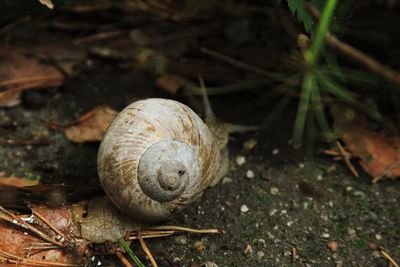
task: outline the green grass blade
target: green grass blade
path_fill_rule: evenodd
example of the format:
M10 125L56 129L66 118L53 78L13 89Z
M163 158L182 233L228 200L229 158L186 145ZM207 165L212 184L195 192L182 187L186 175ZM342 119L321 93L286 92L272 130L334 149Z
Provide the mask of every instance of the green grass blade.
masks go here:
M315 37L312 41L310 49L305 53L305 57L310 66L314 66L318 59L325 40L325 37L332 19L335 9L338 0L327 0L325 5L320 19Z
M138 267L146 267L134 253L130 248L128 243L122 238L121 238L119 239L118 240L118 245L124 249L125 251L129 256L135 263Z
M310 102L310 97L315 85L315 79L314 75L311 73L305 76L303 81L302 90L299 103L298 110L295 121L293 137L293 141L295 145L299 145L303 136L305 124Z
M333 136L333 133L330 127L326 117L320 93L320 90L318 86L317 82L315 82L315 88L316 89L312 90L311 97L311 102L314 110L315 116L314 114L316 121L317 119L318 124L321 129L323 133L323 134L327 140L332 140Z
M317 74L318 82L322 85L324 90L325 90L331 94L348 102L357 102L357 100L354 94L348 90L332 80L328 75L326 75L322 72L318 71Z

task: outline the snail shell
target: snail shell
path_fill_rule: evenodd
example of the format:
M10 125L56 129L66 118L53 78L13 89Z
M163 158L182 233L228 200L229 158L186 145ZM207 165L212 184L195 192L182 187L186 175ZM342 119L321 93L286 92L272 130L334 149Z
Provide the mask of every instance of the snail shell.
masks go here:
M211 132L199 117L188 106L172 100L154 98L136 102L130 105L120 112L108 129L101 143L98 154L98 173L104 190L113 203L124 213L138 220L156 221L170 218L189 204L199 198L204 190L217 179L220 163L220 151Z

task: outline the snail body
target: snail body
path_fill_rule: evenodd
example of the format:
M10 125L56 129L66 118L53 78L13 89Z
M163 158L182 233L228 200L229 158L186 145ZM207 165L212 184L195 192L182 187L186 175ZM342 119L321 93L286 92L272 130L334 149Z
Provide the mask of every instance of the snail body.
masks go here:
M110 199L119 210L133 218L139 220L155 221L169 219L188 205L200 197L205 188L217 182L221 176L221 150L213 134L199 116L184 104L171 100L154 98L138 101L128 106L120 113L109 127L101 143L98 154L98 172L103 188Z

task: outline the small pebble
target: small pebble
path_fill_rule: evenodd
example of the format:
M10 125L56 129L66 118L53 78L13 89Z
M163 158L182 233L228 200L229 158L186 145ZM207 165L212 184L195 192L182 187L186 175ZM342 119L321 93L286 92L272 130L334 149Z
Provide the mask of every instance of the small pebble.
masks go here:
M249 207L248 209L247 205L244 204L240 207L240 211L243 213L245 213L249 211Z
M248 151L249 151L253 149L256 145L257 144L257 140L253 138L250 139L245 142L244 141L243 148Z
M279 154L280 150L279 152L279 149L275 148L277 149L272 150L272 154L275 155Z
M224 177L222 181L222 184L225 184L232 183L233 179L228 177Z
M246 163L246 161L245 157L241 156L237 156L236 161L237 165L241 166Z
M208 261L203 263L200 265L203 267L218 267L218 265L214 262Z
M329 238L330 236L330 234L328 233L323 233L322 236L324 238Z
M258 251L257 254L257 258L260 259L264 257L265 255L266 254L262 251Z
M193 246L196 250L201 251L205 249L205 247L204 243L200 241L195 241L197 242L194 242Z
M250 244L247 244L243 252L245 253L243 254L249 254L253 253L253 249Z
M377 241L382 240L382 236L380 234L376 234L375 236L376 240L379 240Z
M332 251L337 251L338 247L338 245L336 241L330 241L327 243L327 247Z
M255 175L253 171L251 170L247 170L246 174L246 178L251 179L255 177Z
M279 193L279 189L276 187L271 187L270 190L271 195L277 195Z

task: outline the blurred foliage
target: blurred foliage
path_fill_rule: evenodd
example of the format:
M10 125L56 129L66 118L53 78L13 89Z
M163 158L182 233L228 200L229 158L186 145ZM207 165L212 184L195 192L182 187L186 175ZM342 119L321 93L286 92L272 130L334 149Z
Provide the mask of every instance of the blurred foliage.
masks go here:
M339 33L343 30L342 24L350 17L353 10L353 0L349 0L347 1L340 1L335 13L335 17L332 19L331 28L333 32ZM305 0L287 0L288 6L293 15L296 15L299 21L303 23L305 30L309 33L311 33L314 25L313 20L306 10L304 6ZM312 0L311 3L317 7L321 11L323 8L326 0Z

